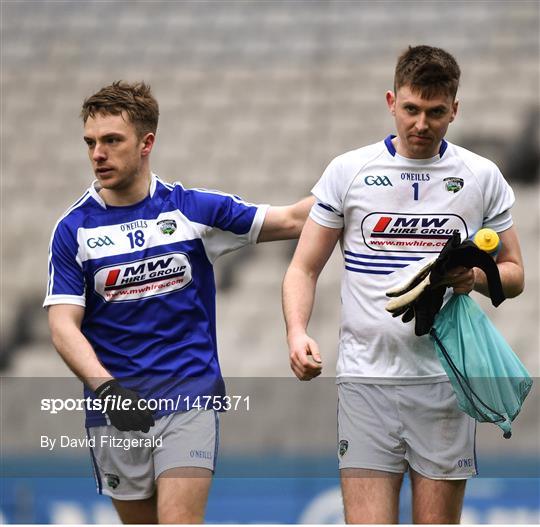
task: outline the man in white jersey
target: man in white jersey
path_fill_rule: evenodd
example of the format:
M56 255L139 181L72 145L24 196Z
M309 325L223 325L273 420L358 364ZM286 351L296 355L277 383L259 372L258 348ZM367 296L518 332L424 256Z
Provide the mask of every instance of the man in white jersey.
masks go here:
M221 255L251 243L298 237L314 199L308 198L288 207L255 206L229 194L199 189L185 189L180 183L168 184L151 172L149 159L155 140L159 112L157 102L146 84L116 82L86 99L83 105L84 138L96 180L85 193L60 219L53 230L49 255L49 280L46 300L53 343L68 366L84 382L87 401L86 424L98 491L111 497L123 523L202 523L217 452L219 412L228 407L217 355L213 263ZM150 400L162 403L151 413Z
M413 497L413 521L417 523L459 523L466 479L476 474L475 421L457 409L456 399L427 335L416 337L413 322L405 324L385 311L387 290L399 284L441 251L448 238L458 230L464 240L484 226L498 231L502 244L497 262L506 298L520 295L524 284L523 265L517 236L510 212L515 196L495 164L443 139L458 110L456 95L461 71L454 58L444 50L427 46L409 47L398 60L393 90L386 93L387 106L395 119L397 133L377 143L343 154L332 161L312 191L317 201L310 213L283 284L283 300L292 370L300 380L310 380L321 373L322 363L317 343L306 334L318 277L339 239L345 263L341 289L342 309L337 376L339 401L338 414L338 454L346 521L350 523L397 523L402 474L409 470ZM486 277L480 269L450 269L444 280L455 293L488 292Z

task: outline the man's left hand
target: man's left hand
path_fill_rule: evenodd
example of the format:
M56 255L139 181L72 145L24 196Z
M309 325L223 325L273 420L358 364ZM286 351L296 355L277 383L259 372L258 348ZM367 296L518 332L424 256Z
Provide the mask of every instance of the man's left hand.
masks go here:
M453 287L454 294L468 294L473 290L475 283L475 277L474 268L468 269L461 266L449 270L445 276L443 283L449 287Z

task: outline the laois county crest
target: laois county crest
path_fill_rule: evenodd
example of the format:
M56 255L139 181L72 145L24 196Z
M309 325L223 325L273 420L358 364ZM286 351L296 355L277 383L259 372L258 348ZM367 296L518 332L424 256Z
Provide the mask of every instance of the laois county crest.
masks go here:
M165 219L157 222L158 227L159 225L160 231L164 234L171 235L176 231L177 227L176 221L173 219Z

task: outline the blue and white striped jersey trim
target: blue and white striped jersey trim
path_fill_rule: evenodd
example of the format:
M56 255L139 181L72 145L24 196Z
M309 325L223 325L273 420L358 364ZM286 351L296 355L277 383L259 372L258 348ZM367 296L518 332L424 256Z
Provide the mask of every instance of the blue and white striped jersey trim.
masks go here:
M403 256L381 255L373 255L362 253L358 253L344 250L344 255L345 269L352 272L380 275L387 275L391 274L397 270L407 267L412 263L422 260L423 256Z
M69 207L65 213L61 216L54 226L49 243L48 256L48 280L46 296L47 297L51 296L54 285L55 273L55 269L52 260L52 243L57 230L60 223L76 209L84 205L85 202L92 197L90 190L89 188L73 205ZM65 303L75 303L84 306L84 301L82 304L74 298ZM55 302L59 304L64 302ZM67 297L66 300L70 300ZM81 265L79 260L79 265Z

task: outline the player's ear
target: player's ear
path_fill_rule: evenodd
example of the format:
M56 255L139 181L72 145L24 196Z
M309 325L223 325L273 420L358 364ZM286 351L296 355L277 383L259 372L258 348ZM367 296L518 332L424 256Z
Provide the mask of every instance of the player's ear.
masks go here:
M394 92L390 90L389 89L386 93L386 101L388 108L392 115L395 115L395 108L396 98Z
M459 105L459 100L457 99L456 98L452 104L452 113L451 117L450 122L453 122L457 114L458 109Z
M152 149L153 145L155 141L155 134L150 132L146 134L142 138L141 142L143 146L142 147L141 154L144 158L145 157L149 155Z

